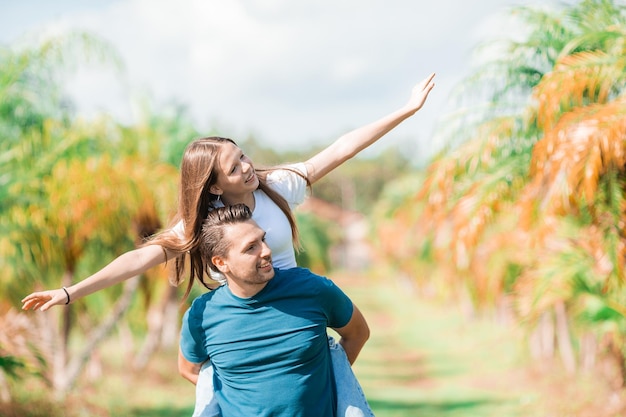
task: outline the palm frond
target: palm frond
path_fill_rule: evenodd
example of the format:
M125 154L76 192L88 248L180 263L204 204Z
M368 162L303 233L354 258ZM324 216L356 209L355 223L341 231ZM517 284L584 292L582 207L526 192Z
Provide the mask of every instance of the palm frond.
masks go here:
M566 9L566 17L572 24L578 28L581 33L601 33L609 29L621 27L623 29L626 25L626 6L621 1L603 0L584 0L574 7ZM590 45L593 50L602 44Z
M546 74L533 93L535 99L538 103L537 118L539 126L545 130L549 130L557 122L561 115L579 107L595 103L605 103L623 91L626 66L626 56L614 56L601 51L582 52L562 58L556 66L553 72Z
M561 118L554 128L549 131L543 139L536 144L533 152L530 173L533 179L526 194L530 196L525 199L538 200L542 209L552 213L565 213L578 206L581 202L593 203L600 177L610 169L623 170L626 162L626 98L603 105L593 105L577 109Z

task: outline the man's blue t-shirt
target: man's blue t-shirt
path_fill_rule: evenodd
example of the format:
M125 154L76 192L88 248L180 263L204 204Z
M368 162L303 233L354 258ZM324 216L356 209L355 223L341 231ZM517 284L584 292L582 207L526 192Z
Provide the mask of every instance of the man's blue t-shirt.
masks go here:
M275 277L255 296L245 299L236 297L226 285L196 298L184 316L181 334L181 350L184 357L192 363L201 363L210 358L215 371L214 376L215 393L224 417L237 416L253 416L326 417L335 415L334 382L326 329L343 327L351 320L354 304L331 280L311 273L308 269L293 268L285 270L276 270Z

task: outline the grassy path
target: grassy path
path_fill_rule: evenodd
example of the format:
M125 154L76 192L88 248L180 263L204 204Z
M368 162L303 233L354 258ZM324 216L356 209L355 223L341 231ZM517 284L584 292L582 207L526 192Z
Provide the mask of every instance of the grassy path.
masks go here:
M373 335L353 368L377 417L414 416L462 417L467 416L530 416L530 410L536 407L539 394L531 388L527 380L527 372L515 368L521 362L521 349L510 331L503 327L473 321L469 323L463 320L456 306L443 307L419 300L407 289L393 283L376 284L343 274L334 274L333 278L355 302L367 318Z

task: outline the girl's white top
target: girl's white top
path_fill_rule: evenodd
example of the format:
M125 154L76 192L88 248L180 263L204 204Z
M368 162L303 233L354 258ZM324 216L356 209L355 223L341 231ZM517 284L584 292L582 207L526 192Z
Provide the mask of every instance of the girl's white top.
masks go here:
M266 242L272 251L273 267L280 269L291 268L297 266L293 244L290 224L286 216L274 202L262 190L258 189L253 192L255 199L255 206L252 217L266 233ZM269 173L267 177L267 184L281 195L288 203L292 210L304 201L306 194L306 180L301 176L287 169L278 169ZM296 170L306 177L306 166L302 163L286 166L291 169ZM178 236L184 236L184 226L181 220L173 229ZM223 204L219 201L218 205Z

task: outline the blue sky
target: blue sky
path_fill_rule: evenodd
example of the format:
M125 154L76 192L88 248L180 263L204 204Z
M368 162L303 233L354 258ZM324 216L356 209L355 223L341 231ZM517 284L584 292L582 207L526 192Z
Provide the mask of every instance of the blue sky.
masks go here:
M482 40L513 34L516 29L506 18L508 8L522 3L510 0L441 0L434 2L414 0L228 0L121 0L115 1L97 0L14 1L0 0L0 42L11 45L29 35L61 33L68 30L79 29L95 33L110 42L122 57L125 65L123 80L109 70L83 69L72 75L67 88L78 104L82 116L91 117L99 112L108 112L123 121L135 121L138 100L148 94L157 104L172 101L187 104L200 130L218 126L220 134L237 139L252 133L272 146L290 148L330 142L344 132L385 115L404 103L413 85L430 73L437 72L436 86L424 108L377 144L369 152L375 152L387 146L403 146L418 159L426 158L441 147L433 136L436 122L451 109L446 105L452 87L470 72L472 49ZM559 5L557 1L528 0L522 4Z

